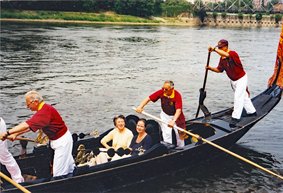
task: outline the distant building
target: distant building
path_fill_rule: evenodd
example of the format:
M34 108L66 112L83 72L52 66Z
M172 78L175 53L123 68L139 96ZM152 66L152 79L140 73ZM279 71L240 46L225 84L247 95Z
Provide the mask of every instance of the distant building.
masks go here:
M254 9L257 10L259 10L263 7L267 6L268 0L253 0Z
M273 6L273 11L277 13L283 13L283 2L279 2L281 3L278 3L274 5Z

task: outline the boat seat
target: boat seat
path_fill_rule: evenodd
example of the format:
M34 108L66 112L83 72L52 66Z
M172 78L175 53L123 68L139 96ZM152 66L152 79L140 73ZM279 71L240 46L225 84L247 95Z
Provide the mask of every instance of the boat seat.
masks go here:
M146 130L147 134L151 136L152 140L152 145L158 144L159 142L163 140L162 137L160 125L154 120L147 120L146 123Z
M147 134L151 136L152 138L152 145L154 145L162 141L162 138L160 126L155 120L146 120L146 130ZM136 126L137 122L139 119L140 118L134 115L128 115L126 118L126 127L132 131L135 137L138 134L136 130Z
M188 127L189 131L202 137L203 138L207 138L213 136L215 133L215 129L211 126L209 124L194 122L192 122ZM216 124L214 121L213 124ZM225 123L227 124L226 121ZM219 121L221 121L220 119Z
M134 136L138 134L136 130L136 126L137 122L139 119L140 118L134 115L128 115L126 118L126 127L130 130L131 130Z

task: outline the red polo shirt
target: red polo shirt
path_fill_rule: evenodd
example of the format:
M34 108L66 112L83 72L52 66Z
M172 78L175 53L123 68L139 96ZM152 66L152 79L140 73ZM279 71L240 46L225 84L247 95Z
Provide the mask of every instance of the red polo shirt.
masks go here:
M67 128L63 120L60 115L55 108L50 105L46 104L44 104L41 109L36 112L30 119L26 121L32 131L35 132L39 129L42 129L45 134L47 135L50 140L55 140L59 138L65 134L67 130Z
M235 81L241 78L246 74L243 68L242 64L238 55L235 51L229 51L229 58L224 58L223 60L222 56L219 61L219 63L217 69L222 72L225 70L227 75L231 80Z
M156 102L159 99L161 99L161 107L163 111L164 112L168 115L170 116L174 116L176 109L181 109L181 113L179 117L176 121L176 125L179 127L184 128L182 129L186 128L185 119L182 109L182 97L180 93L176 90L174 90L174 93L170 96L164 96L164 93L162 89L161 89L157 91L149 96L149 97L152 102Z

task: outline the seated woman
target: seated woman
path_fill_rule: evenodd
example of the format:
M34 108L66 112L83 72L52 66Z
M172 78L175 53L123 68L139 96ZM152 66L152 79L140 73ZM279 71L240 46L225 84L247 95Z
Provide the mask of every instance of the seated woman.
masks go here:
M138 133L138 135L133 138L131 142L130 147L132 150L132 155L140 155L142 154L152 146L152 140L151 136L146 133L146 120L144 119L139 119L136 126L136 129Z
M119 148L127 149L125 148L129 148L131 142L133 137L133 133L129 129L125 127L126 119L123 115L119 115L114 117L113 120L115 128L111 131L104 137L101 140L101 144L107 149L113 148L116 152ZM97 164L106 162L106 160L107 154L102 152L97 156ZM116 160L122 158L116 154L112 157L112 160ZM112 147L108 145L108 141L109 143L112 139Z

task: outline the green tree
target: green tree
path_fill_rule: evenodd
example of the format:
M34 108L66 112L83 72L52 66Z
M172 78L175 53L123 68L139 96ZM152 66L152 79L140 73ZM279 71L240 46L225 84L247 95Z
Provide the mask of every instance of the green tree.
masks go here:
M275 21L278 25L279 21L281 21L282 17L282 15L280 14L276 14L275 17Z
M221 16L224 20L225 18L226 20L227 14L226 12L222 12L221 15Z
M163 2L163 0L155 0L154 9L153 15L157 16L161 16L162 14L162 10L161 5Z
M171 17L175 17L180 14L186 12L190 13L192 10L192 4L185 0L166 0L165 2L161 4L162 14L164 16Z
M145 0L147 1L141 0L115 0L114 7L116 12L120 14L132 15L136 16L145 17L151 16L153 15L155 10L156 10L155 4L155 0Z
M215 22L216 22L218 14L215 12L214 11L212 15L213 17Z
M96 4L96 0L83 0L82 3L82 7L84 11L94 11L95 9Z
M238 13L238 16L239 20L243 20L243 14L242 13Z
M193 13L193 15L199 17L200 20L203 24L205 18L207 17L207 13L206 13L204 4L203 4L202 0L196 0L195 3L195 5L198 5L196 6L194 6Z

